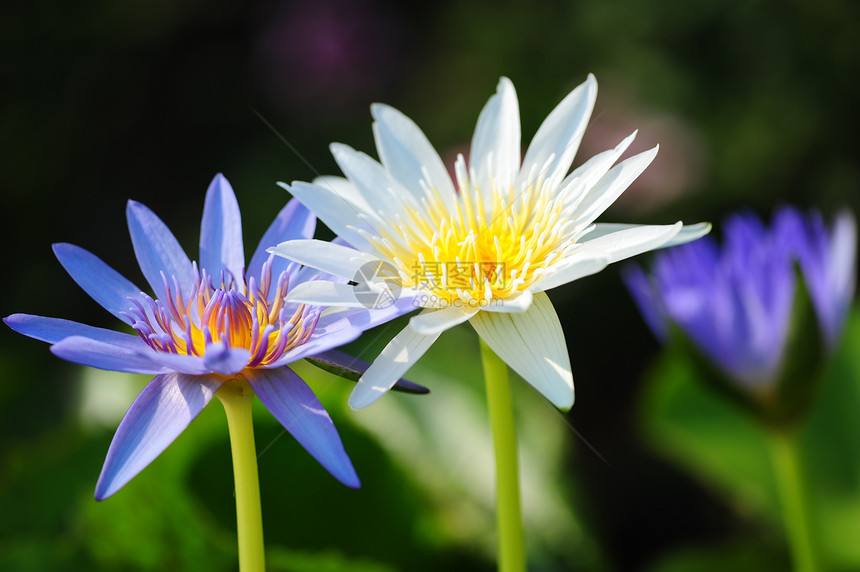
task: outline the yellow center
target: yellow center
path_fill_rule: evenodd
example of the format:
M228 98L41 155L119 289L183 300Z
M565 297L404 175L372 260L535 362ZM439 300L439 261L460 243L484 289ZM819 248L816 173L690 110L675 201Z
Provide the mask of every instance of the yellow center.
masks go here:
M249 281L228 279L216 287L205 273L198 277L191 292L186 297L175 281L172 287L166 282L166 297L162 300L154 300L146 296L131 300L133 306L128 313L133 319L132 326L146 343L156 351L202 357L212 343L223 343L230 347L247 349L251 354L248 367L264 366L276 361L288 350L306 342L314 330L319 314L318 310L301 304L291 312L284 310L284 300L288 287L287 273L282 273L277 282L274 297L268 295L271 285L271 262L264 265L259 288L253 279Z
M481 191L461 179L461 191L454 197L454 210L449 209L437 192L429 192L421 210L408 209L406 217L376 237L368 237L386 259L394 262L401 285L425 288L440 298L441 303L453 303L457 300L496 300L508 298L528 288L538 277L541 271L552 263L567 243L559 220L562 204L547 192L541 192L540 183L531 185L520 193L514 193L514 186L504 190Z

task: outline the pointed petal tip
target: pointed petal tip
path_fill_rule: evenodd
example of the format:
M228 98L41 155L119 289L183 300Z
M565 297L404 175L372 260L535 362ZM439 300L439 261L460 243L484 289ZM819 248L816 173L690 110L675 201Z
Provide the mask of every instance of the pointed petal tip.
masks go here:
M659 151L659 144L656 144L655 146L647 150L637 154L624 161L615 167L619 167L630 161L630 166L641 165L640 169L643 171L653 162ZM635 176L638 178L639 174Z
M94 493L94 497L97 502L101 502L114 495L122 487L114 487L109 485L112 483L104 483L101 477L100 477L95 489Z
M245 376L258 398L269 411L310 455L325 469L340 482L352 488L358 488L360 484L356 472L330 417L313 392L301 378L289 368L283 367L278 369L260 370L249 370Z
M497 93L501 93L505 90L515 90L513 83L509 78L505 76L501 76L497 85Z
M235 195L231 185L226 177L220 172L217 172L211 181L206 193L216 191L225 192L230 194Z
M582 85L584 85L587 92L587 97L593 106L593 104L597 97L598 85L596 77L593 73L589 73L586 78Z
M563 413L568 413L572 408L574 404L574 396L572 393L570 400L563 403L559 403L553 404Z
M347 477L337 479L341 482L341 483L350 488L355 489L361 489L361 484L357 474L353 471L352 475Z
M626 149L635 139L638 134L638 129L636 129L618 144L615 148L615 150L619 150Z
M679 225L679 229L669 240L658 248L667 248L680 245L700 239L709 233L712 229L712 225L708 222L704 222L691 225L683 225L680 220L675 225Z
M139 394L121 421L113 438L95 488L94 496L96 500L101 501L115 494L143 470L173 443L209 402L220 384L219 380L212 378L171 373L157 376Z
M354 151L354 149L349 145L337 142L332 142L329 146L330 152L336 157L341 154L347 152Z
M375 102L370 105L370 109L372 117L377 121L381 119L385 114L393 111L397 113L397 110L389 105L379 102Z
M596 98L597 88L598 90L598 85L596 77L593 73L588 73L586 79L583 83L586 87L590 93L589 94L589 98Z
M62 262L63 258L72 255L82 252L89 254L89 251L72 243L64 242L60 242L51 244L54 255Z
M21 313L15 313L2 318L3 323L8 327L14 331L18 333L23 333L24 335L28 335L21 331L23 325L30 317L30 315Z
M574 403L575 397L572 374L568 371L563 374L567 379L563 380L569 385L565 388L553 387L546 388L549 390L542 393L556 408L563 412L569 411L572 407Z
M395 385L392 389L415 395L427 395L431 393L430 388L410 381L401 379Z
M351 409L358 411L376 403L387 391L375 390L366 390L359 393L358 388L353 391L348 400L348 404Z

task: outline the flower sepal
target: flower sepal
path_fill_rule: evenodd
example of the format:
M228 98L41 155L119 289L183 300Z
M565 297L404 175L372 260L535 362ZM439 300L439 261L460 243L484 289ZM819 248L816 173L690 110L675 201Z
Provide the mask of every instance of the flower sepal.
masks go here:
M357 382L370 366L366 362L337 350L330 350L317 355L305 357L305 360L320 369L332 374L350 381ZM391 389L405 393L422 395L431 393L428 387L400 378Z
M772 394L765 403L768 407L764 410L767 414L765 421L778 428L789 428L804 419L812 405L829 358L827 343L808 288L799 268L795 268L796 280L796 288L785 354L782 367L775 381Z
M754 387L741 384L714 364L674 323L669 323L669 345L676 347L691 360L696 371L703 380L740 408L746 411L764 425L779 430L788 430L799 424L805 417L812 404L827 362L827 346L809 292L800 272L796 267L795 274L796 283L789 328L782 365L776 376Z

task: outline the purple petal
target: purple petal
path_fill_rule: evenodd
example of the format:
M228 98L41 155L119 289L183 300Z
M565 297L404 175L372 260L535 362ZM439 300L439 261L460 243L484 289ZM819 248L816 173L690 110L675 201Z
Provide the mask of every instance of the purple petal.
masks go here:
M664 252L657 256L652 284L662 310L677 324L712 361L746 387L765 385L776 376L782 359L794 293L794 276L791 259L798 232L797 221L787 216L769 232L754 214L742 213L727 220L724 226L724 243L721 249L708 237Z
M4 318L4 322L16 332L38 340L54 344L72 336L80 336L116 345L123 345L128 344L128 348L143 346L142 340L137 336L122 333L107 329L95 327L63 319L24 314L14 314Z
M190 423L208 403L221 384L217 379L206 377L193 377L176 373L156 376L142 391L135 400L118 427L111 444L95 490L95 500L102 500L114 494L164 451Z
M121 315L130 308L129 297L137 297L142 291L96 256L84 249L68 243L59 243L53 245L54 252L60 263L76 283L92 298L111 313L125 322L130 323L129 317Z
M857 271L857 231L855 217L848 211L842 211L837 215L829 241L829 248L826 254L829 298L827 302L826 318L822 319L831 348L835 345L849 313L855 290Z
M154 362L162 366L162 371L173 371L190 375L204 375L213 373L214 369L205 364L203 357L183 354L175 354L166 352L152 351L146 355Z
M256 394L273 415L314 458L336 478L348 487L357 488L361 485L359 480L331 419L312 391L301 378L288 368L248 370L245 375Z
M803 276L821 325L821 329L826 339L828 347L833 348L837 342L852 299L856 273L856 231L853 217L847 212L841 212L833 224L832 233L828 232L827 226L819 213L813 212L804 220L799 213L794 215L800 220L796 226L795 253L799 261ZM786 208L778 214L788 211L795 213L790 209Z
M263 265L271 255L265 251L268 248L289 240L302 239L309 239L313 237L317 218L301 203L296 199L291 199L279 213L262 238L248 266L248 276L259 276ZM278 257L274 257L272 274L275 278L291 264L288 260Z
M224 176L219 173L213 179L206 193L201 227L200 244L200 266L217 279L220 275L222 269L226 269L237 279L241 277L244 269L244 258L240 210L232 188Z
M129 201L126 212L129 229L136 257L143 273L156 295L157 299L166 299L162 271L168 279L175 276L184 294L190 292L195 282L194 274L191 262L169 229L152 211L143 205L134 201Z
M102 369L122 372L152 374L164 372L166 368L141 352L149 349L143 341L138 339L139 344L136 350L124 345L97 340L79 336L72 336L64 339L50 348L53 353L63 359L76 363Z
M248 363L251 357L251 353L246 349L242 348L232 348L222 343L214 343L206 346L203 362L210 371L224 375L234 375L243 370Z

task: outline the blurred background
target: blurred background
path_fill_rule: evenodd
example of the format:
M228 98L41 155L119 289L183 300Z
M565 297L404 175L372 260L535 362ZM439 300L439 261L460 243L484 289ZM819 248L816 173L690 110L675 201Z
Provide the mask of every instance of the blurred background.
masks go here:
M368 105L379 100L396 106L416 121L446 160L466 150L479 112L503 74L513 79L520 101L524 144L558 101L593 71L601 88L576 164L640 129L632 153L660 143L658 159L601 220L638 223L714 221L742 208L768 216L781 203L819 209L829 218L840 207L860 208L860 145L855 133L860 97L860 4L847 0L718 2L669 0L438 2L415 5L369 0L121 3L98 1L7 3L0 9L0 127L5 263L1 315L24 311L114 328L118 323L75 285L52 256L50 244L69 241L93 252L135 282L142 283L125 226L125 201L138 199L160 215L194 259L204 192L217 171L231 181L242 209L247 254L288 197L275 183L338 172L326 146L335 140L374 154ZM661 350L635 308L615 268L550 292L567 333L578 403L563 416L515 380L530 570L758 570L787 568L788 554L768 474L747 421L693 385L683 359ZM113 498L96 504L92 491L116 424L147 378L81 368L52 357L47 346L2 328L0 344L0 570L232 570L236 568L232 482L226 426L220 405L212 404L162 456ZM428 397L393 394L367 411L353 412L345 405L351 383L318 374L312 384L331 413L364 484L358 492L336 483L260 408L256 422L266 539L270 569L298 571L494 570L494 526L492 457L476 336L467 325L446 333L408 376L434 390ZM823 385L809 425L813 498L832 569L859 570L860 429L855 412L860 405L860 322L855 315ZM370 333L349 349L370 360L401 326L403 321Z

